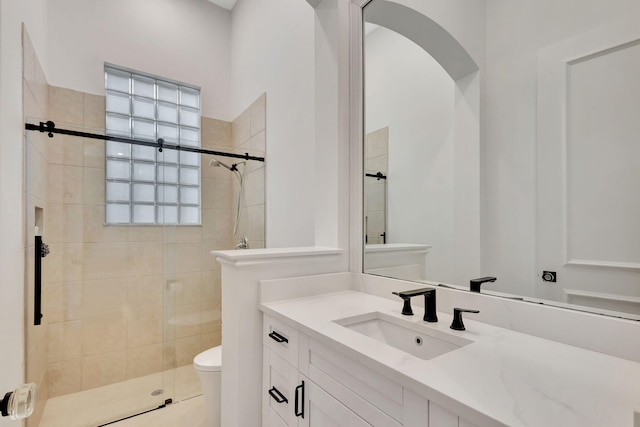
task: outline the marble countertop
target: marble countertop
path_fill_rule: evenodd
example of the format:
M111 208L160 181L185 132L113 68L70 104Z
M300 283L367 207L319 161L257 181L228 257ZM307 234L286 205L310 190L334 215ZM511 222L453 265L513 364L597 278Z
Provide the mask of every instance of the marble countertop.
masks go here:
M454 331L449 328L452 320L451 314L438 312L439 323L422 322L422 307L414 307L415 316L404 316L400 314L402 302L353 291L346 291L295 299L262 303L261 310L272 316L296 325L300 331L335 348L408 388L437 403L443 399L454 402L463 415L465 407L508 426L565 427L633 427L634 411L640 410L640 364L635 362L559 343L474 321L472 313L463 317L467 331ZM428 361L419 359L339 325L335 320L371 312L379 312L465 338L474 342Z

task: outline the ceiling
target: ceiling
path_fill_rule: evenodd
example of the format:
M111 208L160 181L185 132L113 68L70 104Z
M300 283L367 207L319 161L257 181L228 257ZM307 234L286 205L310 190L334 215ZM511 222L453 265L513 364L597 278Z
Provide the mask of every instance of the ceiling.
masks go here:
M209 0L210 2L215 4L228 10L232 10L236 2L236 0Z

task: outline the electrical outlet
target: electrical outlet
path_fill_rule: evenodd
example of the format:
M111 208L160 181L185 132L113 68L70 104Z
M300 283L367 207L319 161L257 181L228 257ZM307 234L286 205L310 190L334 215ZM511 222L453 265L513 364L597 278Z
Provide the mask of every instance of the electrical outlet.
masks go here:
M557 282L557 276L556 272L550 271L543 271L542 278L543 281L546 282L550 282L554 283Z

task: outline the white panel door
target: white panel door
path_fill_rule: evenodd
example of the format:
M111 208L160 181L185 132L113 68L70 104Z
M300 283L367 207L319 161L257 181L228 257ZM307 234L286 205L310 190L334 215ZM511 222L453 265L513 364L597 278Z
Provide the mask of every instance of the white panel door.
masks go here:
M453 413L430 401L429 404L429 420L428 427L458 427L458 416Z
M640 29L636 20L629 18L627 22L613 24L542 50L539 55L538 84L538 166L537 170L538 196L538 262L537 297L640 315L640 190L640 61ZM542 271L556 272L557 283L543 282Z

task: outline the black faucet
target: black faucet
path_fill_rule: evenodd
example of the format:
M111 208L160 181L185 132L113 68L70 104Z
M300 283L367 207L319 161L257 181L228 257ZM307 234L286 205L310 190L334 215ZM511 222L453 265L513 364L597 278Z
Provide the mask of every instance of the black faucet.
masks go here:
M402 311L402 315L413 315L413 313L410 302L412 296L425 295L425 312L423 318L424 321L431 322L437 322L438 320L436 310L436 289L424 288L400 292L393 292L393 294L398 296L403 299L404 303Z
M470 291L480 293L480 290L481 284L488 282L494 282L498 279L495 277L481 277L483 278L479 278L470 280Z
M463 312L472 313L479 313L479 311L477 310L464 309L458 308L453 308L453 321L450 328L455 330L464 331L465 327L463 322L462 315Z

